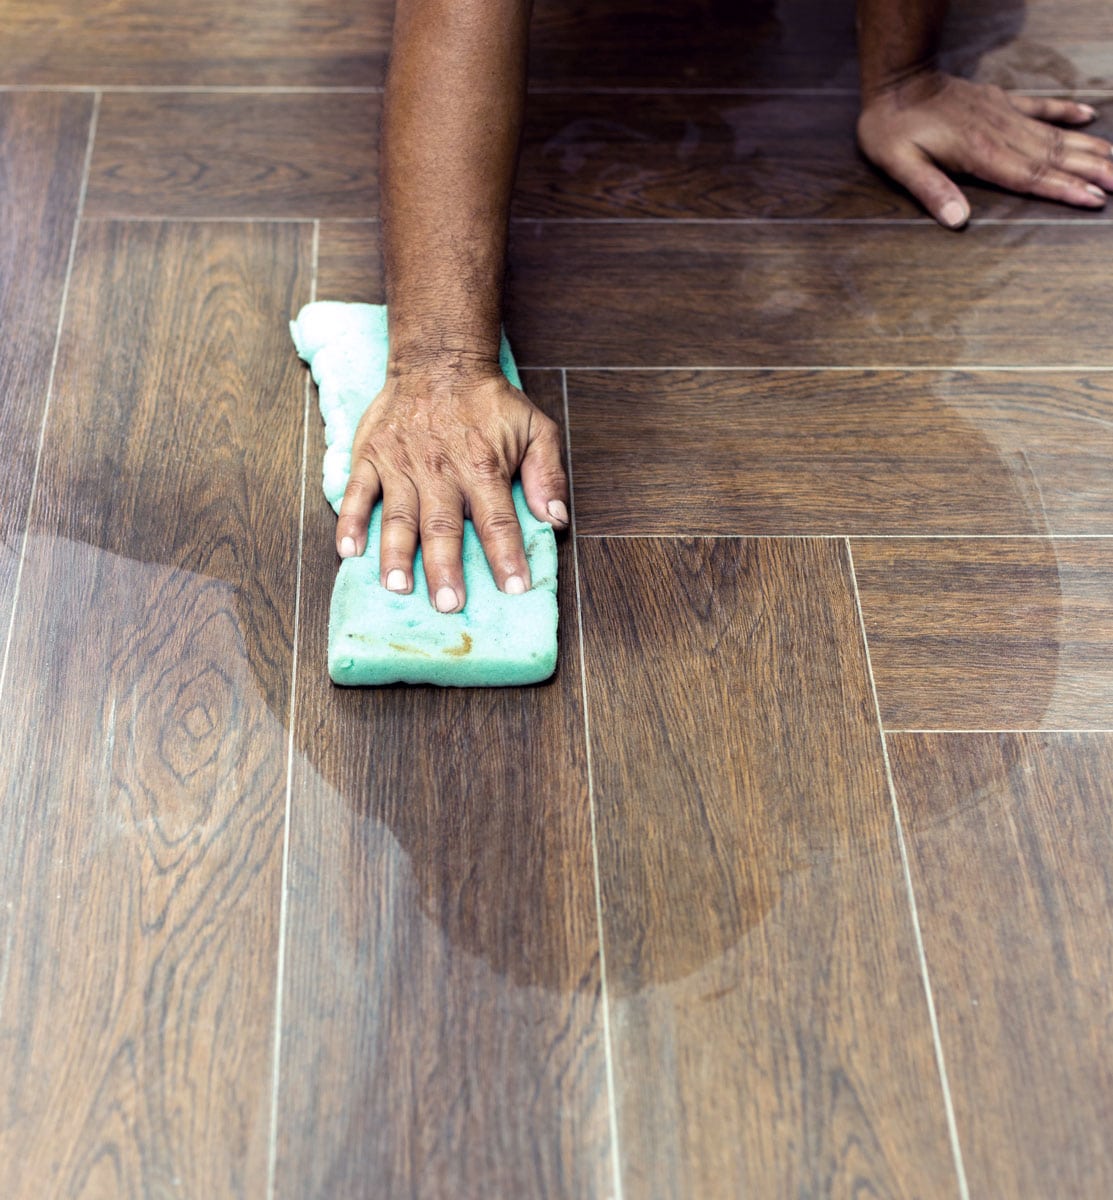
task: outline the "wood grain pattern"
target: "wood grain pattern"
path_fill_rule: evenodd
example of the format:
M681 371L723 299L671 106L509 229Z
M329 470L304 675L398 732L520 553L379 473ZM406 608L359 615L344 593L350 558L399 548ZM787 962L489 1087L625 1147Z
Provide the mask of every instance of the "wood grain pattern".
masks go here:
M853 553L883 722L893 729L1099 729L1113 726L1113 542L1069 539L873 541L854 540Z
M219 0L162 0L155 6L143 0L94 0L80 4L70 0L13 0L5 5L2 21L5 51L0 64L0 84L172 86L380 86L384 80L393 11L386 4L349 0L254 0L248 5L230 5Z
M625 1192L628 1197L677 1196L948 1195L955 1185L928 1025L844 543L812 541L598 539L580 543L600 870Z
M841 219L929 218L916 202L870 167L857 150L855 135L858 102L855 96L698 94L559 95L533 94L529 102L513 211L518 218L591 217ZM1086 211L1007 194L992 188L964 182L975 217L1087 221Z
M950 48L946 58L949 68L1013 89L1051 89L1074 92L1091 88L1108 88L1113 80L1113 26L1109 6L1101 0L1023 0L976 0L956 7L951 16Z
M311 230L297 225L94 225L80 237L5 695L6 735L0 755L0 1045L0 1193L7 1197L257 1196L263 1192L270 1121L271 1067L301 443L302 375L286 341L285 321L309 292Z
M19 547L25 523L74 221L76 217L92 106L90 96L9 94L0 96L0 324L5 342L0 358L0 443L4 453L0 484L0 625L6 638Z
M1101 225L985 226L958 235L929 225L860 228L835 226L597 226L514 224L506 321L524 362L538 367L558 363L570 366L1018 365L1113 364L1113 346L1093 316L1104 304L1105 280L1099 265L1108 230Z
M322 95L142 94L107 94L102 102L85 211L90 216L287 217L378 217L378 135L381 101L380 95Z
M593 534L980 534L1113 533L1113 377L1103 374L992 372L761 372L749 371L575 372L567 373L578 532Z
M340 224L323 221L320 227L318 269L318 296L323 299L386 303L385 281L382 263L379 221L375 220L367 223L353 224ZM515 357L521 362L519 348L514 345Z
M279 1197L363 1195L372 1179L376 1195L395 1197L595 1197L607 1195L612 1175L572 556L567 540L561 550L559 665L553 682L524 689L335 688L325 676L327 609L335 569L334 516L318 493L309 500L296 728L299 752L294 779L278 1172ZM561 397L558 374L523 378L533 400L559 418Z
M1040 226L1007 224L977 227L959 235L925 224L895 226L591 224L520 221L512 225L506 309L507 332L523 365L538 367L659 366L1040 366L1113 365L1113 346L1096 316L1105 304L1103 257L1108 227L1074 222ZM377 224L352 225L322 224L320 296L371 300L383 292Z
M1113 801L1113 739L1106 735L894 735L888 742L908 841L971 1196L1098 1198L1113 1193L1113 1059L1109 1039L1112 954L1107 918L1113 899L1109 814Z

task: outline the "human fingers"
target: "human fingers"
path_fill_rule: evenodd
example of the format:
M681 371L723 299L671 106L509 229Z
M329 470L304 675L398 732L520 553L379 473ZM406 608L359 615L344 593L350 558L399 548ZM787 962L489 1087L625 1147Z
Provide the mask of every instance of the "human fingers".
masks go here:
M525 552L520 524L513 502L509 481L504 479L500 481L486 481L474 490L469 502L472 521L482 544L497 585L502 591L518 595L531 587L530 571Z
M1006 146L982 157L971 171L981 179L1019 193L1024 193L1081 207L1098 208L1105 203L1106 196L1101 187L1052 164L1062 155L1053 158L1036 156Z
M353 457L351 471L339 511L336 532L336 545L338 554L343 558L362 555L366 548L369 521L372 510L381 490L380 477L374 464L365 454L355 453Z
M905 142L888 153L878 164L911 193L940 224L951 229L959 229L969 220L970 208L965 196L953 180L936 166L927 154L912 143Z
M423 562L429 595L434 607L442 613L456 612L463 608L466 600L462 563L463 518L463 500L459 493L442 488L422 492L419 497L420 515L419 523Z
M1042 97L1033 97L1009 94L1008 98L1013 107L1025 115L1042 120L1075 125L1085 124L1094 120L1098 114L1090 105L1067 99Z
M417 492L410 480L403 478L394 479L388 476L383 481L382 521L380 543L380 581L389 591L408 594L413 588L413 563L416 551L419 531L419 513Z
M1004 147L1015 150L1028 158L1030 171L1035 178L1046 169L1053 168L1109 191L1113 191L1113 149L1108 142L1088 135L1062 129L1039 120L1021 117L1010 125L1004 138Z
M569 495L567 479L562 462L560 429L553 421L538 410L532 415L526 451L520 469L523 492L528 506L535 517L560 529L567 527L569 520L568 503Z

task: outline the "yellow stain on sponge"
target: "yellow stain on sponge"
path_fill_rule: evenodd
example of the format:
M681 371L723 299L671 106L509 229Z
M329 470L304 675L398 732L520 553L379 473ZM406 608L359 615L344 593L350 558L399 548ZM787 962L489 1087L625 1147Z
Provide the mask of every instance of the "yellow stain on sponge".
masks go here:
M342 560L332 594L328 644L328 674L339 685L374 685L400 682L460 686L506 686L540 682L554 673L557 654L557 556L553 529L530 514L517 479L511 488L533 581L529 592L511 596L497 589L472 522L465 521L463 564L468 599L461 613L441 614L432 607L425 584L420 548L414 565L415 589L409 596L389 592L379 583L380 502L372 513L366 554ZM352 443L357 422L385 383L388 348L386 306L322 301L304 306L290 327L297 352L309 365L318 388L327 446L323 467L323 490L333 509L338 511L350 469ZM522 385L504 334L499 364L514 387Z

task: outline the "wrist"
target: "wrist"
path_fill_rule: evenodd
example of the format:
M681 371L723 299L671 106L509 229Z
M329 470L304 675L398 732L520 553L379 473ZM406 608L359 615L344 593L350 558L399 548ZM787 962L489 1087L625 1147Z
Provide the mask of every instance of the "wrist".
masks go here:
M501 374L497 351L492 352L471 347L455 347L439 344L435 346L407 343L396 348L391 346L388 357L387 378L396 378L400 376L419 375L458 380L477 380Z
M927 62L917 62L903 68L884 71L862 69L860 91L862 108L880 101L889 101L899 107L904 107L919 104L931 99L946 87L950 77L936 66L934 59Z

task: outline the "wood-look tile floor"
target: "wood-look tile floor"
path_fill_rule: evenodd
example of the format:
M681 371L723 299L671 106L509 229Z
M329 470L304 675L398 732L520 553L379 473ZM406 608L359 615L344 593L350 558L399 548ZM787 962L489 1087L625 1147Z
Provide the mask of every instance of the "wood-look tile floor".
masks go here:
M852 8L817 0L536 2L529 113L514 211L506 320L530 396L567 428L576 531L561 543L560 666L551 684L522 690L336 689L324 673L334 523L317 485L324 438L285 324L309 298L382 300L376 132L392 14L387 0L18 1L0 9L0 712L0 1198L263 1197L285 1200L708 1200L861 1196L1108 1200L1113 1182L1113 347L1105 314L1112 214L1083 214L971 186L977 220L959 236L938 229L856 155ZM1113 18L1099 0L977 0L952 25L947 55L983 79L1087 96L1112 132Z

